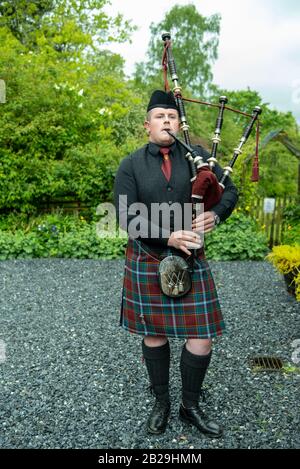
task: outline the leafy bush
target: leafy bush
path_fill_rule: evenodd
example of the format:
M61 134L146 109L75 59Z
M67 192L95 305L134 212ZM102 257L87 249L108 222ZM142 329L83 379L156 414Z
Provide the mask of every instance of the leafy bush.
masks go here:
M97 217L88 222L84 217L64 215L59 211L55 213L33 217L27 220L25 215L12 214L8 217L0 219L0 245L0 260L19 258L52 257L73 258L89 258L93 259L106 258L110 259L123 257L125 252L126 238L111 238L99 237L96 232L97 226ZM267 251L267 241L265 235L259 231L254 220L238 212L234 212L230 218L205 238L206 255L209 259L218 260L263 260Z
M289 204L284 210L283 216L284 220L284 226L283 230L282 243L285 245L291 245L300 244L300 204Z
M273 247L272 252L268 254L267 258L277 269L281 273L287 277L289 275L292 283L288 285L293 288L288 291L295 291L296 300L300 301L300 245L291 246L287 245L281 245Z
M31 231L44 231L40 228L44 225L47 226L55 225L58 229L58 230L63 232L75 230L79 226L85 221L84 217L79 217L76 215L69 215L63 214L63 209L58 209L50 214L41 214L29 217L25 213L12 212L8 215L0 215L0 230L7 231L14 233L19 230L23 231L25 234Z
M253 219L241 213L234 211L230 218L216 229L205 237L205 246L207 258L214 260L263 260L268 250L267 238L263 232L259 231L257 224Z
M84 54L78 56L70 47L65 55L56 50L52 50L49 44L42 42L36 50L29 50L23 45L5 28L0 26L0 62L1 78L7 83L7 101L1 108L0 119L0 210L7 213L12 210L33 214L41 202L64 196L72 196L82 202L98 204L103 201L110 201L114 175L121 158L126 155L129 146L139 147L144 134L142 127L145 106L142 102L142 94L134 89L128 80L125 80L122 69L123 65L121 58L114 54L100 53L96 56Z
M300 267L300 246L295 246L281 245L273 247L272 252L267 255L267 259L271 262L276 266L280 273L285 274L290 272L294 269Z
M57 213L33 217L27 221L24 215L18 219L16 214L11 214L5 221L4 217L0 218L0 254L0 260L24 258L43 258L47 257L70 258L93 259L103 258L110 259L116 258L124 256L126 243L126 239L122 238L100 238L97 234L96 230L97 226L96 220L88 223L84 217L65 215L58 212ZM6 231L2 230L5 226Z
M284 228L283 234L282 241L284 244L291 245L300 244L300 221L289 224Z
M41 225L36 231L32 231L27 234L18 229L14 234L9 232L0 231L0 260L15 259L26 259L51 257L64 258L91 259L114 259L125 255L126 238L99 238L96 233L96 228L95 224L86 224L79 229L71 231L62 234L55 225Z

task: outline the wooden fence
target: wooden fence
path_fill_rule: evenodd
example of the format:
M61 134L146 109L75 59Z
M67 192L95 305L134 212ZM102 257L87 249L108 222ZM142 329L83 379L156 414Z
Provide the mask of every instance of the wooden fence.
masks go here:
M81 212L90 208L90 206L77 200L73 197L65 196L67 197L55 198L52 199L47 202L41 203L38 208L41 213L49 213L60 210L63 212L61 213L78 215Z
M283 212L286 206L291 203L296 204L298 199L289 197L279 197L275 198L275 208L273 213L264 213L264 198L253 198L249 211L250 215L256 219L260 226L264 227L264 229L269 241L269 247L280 244L282 239L282 235L284 226L283 219Z

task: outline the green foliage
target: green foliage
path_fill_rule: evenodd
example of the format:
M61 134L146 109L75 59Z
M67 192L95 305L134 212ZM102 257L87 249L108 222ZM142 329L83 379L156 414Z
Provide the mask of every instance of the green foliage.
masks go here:
M132 85L124 80L123 71L123 61L117 56L106 51L99 55L57 51L45 40L39 41L36 49L30 50L19 42L16 38L5 26L0 31L0 74L7 84L7 104L1 107L0 122L0 210L12 210L17 209L22 212L34 212L39 203L54 197L71 196L83 202L96 204L111 197L114 174L120 160L131 148L139 146L138 142L143 135L141 123L144 115L140 96L133 90ZM69 30L69 39L73 41L73 32Z
M214 231L206 235L205 240L205 245L206 255L208 259L217 260L263 260L268 250L266 235L259 230L255 221L251 218L235 210L232 215Z
M292 196L297 194L297 172L298 160L280 143L272 140L263 148L259 149L259 168L260 178L258 183L251 183L252 164L255 153L255 128L247 142L243 147L243 153L238 159L234 168L233 178L240 192L240 204L247 206L254 195L262 197L280 197L286 195ZM268 103L264 103L259 92L249 89L236 91L217 89L211 97L212 102L218 102L219 95L226 95L229 101L227 105L234 108L250 114L257 104L263 109L260 118L260 144L269 132L277 128L283 128L294 142L300 146L300 140L297 134L297 123L291 112L281 112L271 109ZM248 121L244 116L226 111L222 133L222 141L218 148L220 162L223 166L233 154L233 150L236 146ZM200 124L196 125L198 135L208 135L204 118ZM207 121L214 124L217 111L214 109L207 113ZM252 160L248 157L252 155Z
M217 52L220 18L216 15L206 18L199 14L194 5L176 6L169 11L161 23L151 26L152 36L149 47L149 62L140 64L134 81L127 80L124 74L122 57L103 48L112 42L127 40L134 27L119 15L112 17L105 13L105 7L110 3L106 0L47 0L31 1L17 0L13 2L0 0L0 78L6 81L7 103L0 108L0 213L18 212L20 218L25 214L34 214L40 204L54 198L71 197L94 207L101 202L111 200L114 175L120 159L146 142L142 125L151 86L162 88L162 75L159 71L163 45L160 32L170 30L174 43L174 53L185 95L202 94L210 88L212 101L218 102L219 94L227 94L232 106L250 113L253 106L261 103L261 96L254 90L227 91L211 86L211 65L217 56ZM297 160L278 142L273 142L261 151L260 180L256 185L250 183L250 165L244 168L243 159L254 151L255 138L253 133L235 167L233 178L241 194L240 205L246 206L254 194L272 196L296 193ZM193 104L186 103L193 142L198 143L197 136L210 148L218 110ZM227 111L218 156L222 167L228 162L248 120ZM293 115L270 110L267 104L263 102L262 137L271 129L283 127L298 143L297 128ZM239 177L243 168L245 177Z
M35 1L18 0L14 1L0 1L0 27L7 27L22 44L32 48L37 48L42 44L46 44L55 50L62 53L83 50L87 48L96 48L111 41L123 42L129 39L131 32L136 29L129 21L125 21L120 13L115 17L108 16L104 11L104 7L109 4L109 0L41 0Z
M298 162L295 156L293 156L280 142L270 142L265 149L261 150L260 165L260 180L258 184L258 188L257 195L264 197L270 197L297 196L297 180Z
M18 231L22 231L26 234L32 232L42 234L44 235L46 231L51 232L52 226L55 226L59 233L65 233L71 231L76 231L76 229L81 227L83 223L86 223L85 217L74 215L67 215L63 213L62 209L58 209L50 214L42 214L30 217L25 214L20 214L16 212L12 212L8 215L0 215L0 230L10 232L14 234Z
M290 222L296 222L300 220L300 199L298 204L288 204L285 208L283 212L283 216L285 221Z
M280 245L272 247L272 252L267 255L267 260L273 264L277 268L280 273L285 274L289 273L295 270L300 274L300 269L299 271L300 263L300 245L296 246L284 245Z
M47 258L50 257L67 258L88 259L112 259L124 256L126 243L126 239L122 238L101 238L97 235L96 222L89 223L82 217L65 216L58 214L54 214L41 217L33 218L27 222L23 219L18 221L11 217L5 226L3 218L0 221L0 227L10 228L10 231L0 231L0 260L15 259Z
M54 0L38 0L40 1L17 0L13 1L11 0L0 1L0 27L7 26L15 37L23 44L28 42L29 38L34 32L36 30L40 28L42 24L42 19L45 14L50 12L54 7Z
M166 13L165 17L160 23L156 24L152 23L150 27L151 33L151 37L147 52L148 58L148 62L143 62L138 64L136 69L135 78L137 84L151 88L162 87L161 58L162 58L163 42L161 38L162 32L171 32L171 41L174 41L173 53L176 58L177 67L180 72L180 81L184 88L188 88L197 94L202 95L207 89L212 79L211 65L217 57L218 37L220 26L220 19L219 15L213 15L210 17L204 17L199 13L194 5L190 4L183 6L175 5L171 10Z
M249 155L255 155L256 138L255 127L247 142L243 147L243 152L236 161L232 178L240 193L240 206L244 207L250 204L251 200L254 196L269 197L295 196L297 192L297 186L298 160L279 142L271 141L263 148L259 149L259 168L260 178L258 184L251 181L253 159L248 159ZM269 109L268 104L262 102L262 99L258 92L249 89L238 91L219 90L209 98L211 102L217 103L221 94L229 97L229 106L251 114L254 107L259 104L263 110L260 122L260 142L262 142L265 136L273 129L281 125L296 144L300 140L296 133L297 124L291 113L280 112ZM191 130L191 139L193 143L203 144L210 152L212 145L211 139L214 134L215 123L218 113L218 109L202 105L186 102L185 106ZM226 111L224 116L224 120L221 137L221 142L218 147L218 160L222 168L228 164L249 120L247 117ZM190 93L183 93L189 98Z
M282 371L287 374L294 374L292 373L300 374L300 370L299 366L293 364L287 363L282 367Z
M286 284L287 282L288 291L294 294L299 302L300 300L300 244L294 246L286 245L274 246L271 253L268 254L267 259L270 262L275 266L277 270L285 276Z
M284 226L282 240L282 244L287 245L293 245L300 244L300 204L290 204L285 207L285 209L283 214Z
M260 121L263 134L267 133L271 130L281 127L295 131L297 126L294 118L291 112L281 112L270 108L268 103L263 102L262 98L257 90L251 90L249 87L245 90L237 90L217 89L212 96L216 101L219 95L226 95L228 98L228 106L238 109L243 112L251 114L254 107L258 105L262 108L262 113L260 117ZM232 114L234 117L234 121L238 124L245 124L245 117L238 114Z
M28 218L23 214L20 218L17 213L0 217L0 260L20 258L51 257L74 258L89 258L93 259L104 258L119 258L124 256L127 238L120 238L100 237L97 233L97 219L88 220L84 217L65 215L59 211L55 213ZM253 220L237 211L231 217L205 238L205 244L206 254L209 259L220 260L263 260L267 251L267 242L265 236L258 230L257 226Z

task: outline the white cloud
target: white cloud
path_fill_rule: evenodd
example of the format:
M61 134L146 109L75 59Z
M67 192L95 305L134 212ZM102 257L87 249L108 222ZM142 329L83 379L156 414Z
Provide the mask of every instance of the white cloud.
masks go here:
M241 22L241 17L227 14L223 16L222 29L220 37L219 58L214 67L215 81L228 87L259 86L265 86L269 83L284 86L289 82L292 75L294 79L300 74L299 62L294 61L295 49L299 49L300 41L300 30L298 22L293 18L279 22L273 21L273 17L267 14L266 10L257 8L256 16Z

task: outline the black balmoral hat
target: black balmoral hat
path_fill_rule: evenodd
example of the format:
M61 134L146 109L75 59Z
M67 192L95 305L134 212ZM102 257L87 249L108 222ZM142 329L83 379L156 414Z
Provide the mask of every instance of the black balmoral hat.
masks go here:
M169 109L174 109L178 110L174 96L172 92L167 92L160 90L155 90L152 94L147 108L147 112L157 107Z

